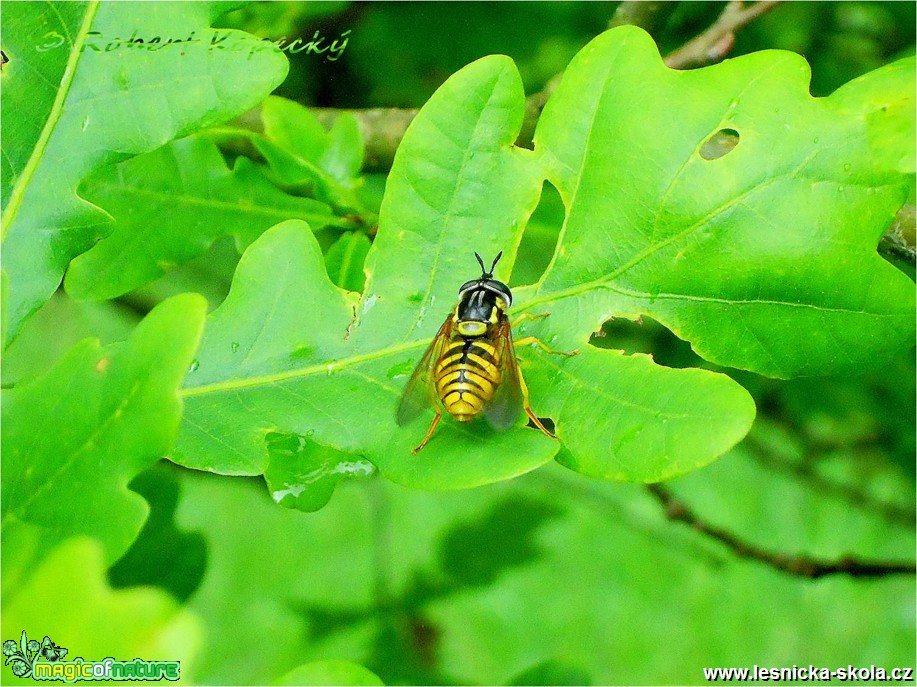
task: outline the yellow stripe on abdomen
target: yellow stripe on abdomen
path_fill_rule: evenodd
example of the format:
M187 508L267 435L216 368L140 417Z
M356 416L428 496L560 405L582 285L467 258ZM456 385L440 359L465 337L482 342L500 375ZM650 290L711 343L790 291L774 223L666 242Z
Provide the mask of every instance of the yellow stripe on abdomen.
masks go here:
M468 346L463 342L456 342L444 353L436 367L435 379L438 394L447 412L459 421L469 421L475 417L492 397L501 380L495 348L487 342L474 341Z

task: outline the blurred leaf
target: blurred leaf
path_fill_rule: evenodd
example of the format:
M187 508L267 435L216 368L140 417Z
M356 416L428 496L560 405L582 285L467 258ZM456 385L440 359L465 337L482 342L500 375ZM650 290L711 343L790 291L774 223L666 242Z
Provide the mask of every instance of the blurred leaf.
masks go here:
M2 619L3 637L19 636L24 629L33 639L48 635L54 643L68 649L67 661L79 656L89 660L103 660L106 656L126 661L138 658L149 661L180 660L181 682L190 683L188 676L194 669L201 633L198 619L161 591L147 588L111 590L105 581L104 548L94 540L78 536L46 550L42 560L15 589L5 590L3 598L4 611ZM10 667L4 667L4 684L11 684Z
M2 393L3 428L3 535L25 523L39 528L42 549L75 534L88 534L102 541L108 563L119 558L138 534L149 510L144 500L128 490L127 483L169 450L181 415L181 404L175 393L189 366L201 334L205 304L199 296L188 294L163 303L141 322L126 343L103 348L91 338L76 344L47 374Z
M539 203L526 225L516 262L513 269L512 282L516 284L529 284L537 282L549 265L557 244L558 237L564 222L565 214L563 203L557 191L552 185L544 183Z
M358 175L361 169L364 155L364 146L362 134L356 117L344 111L334 122L328 134L326 147L319 162L320 166L329 172L333 177L346 184Z
M87 250L108 228L109 216L74 193L82 179L107 163L152 150L195 129L225 121L257 104L286 75L286 59L280 52L249 35L230 30L210 31L211 7L203 3L163 3L138 14L131 6L118 3L12 3L2 6L3 47L10 60L3 68L4 93L2 115L7 122L20 122L3 133L3 266L9 277L6 307L4 341L10 341L26 318L53 294L70 259ZM146 41L175 39L179 42L146 49L119 37L133 32ZM47 43L55 35L60 40L56 47L36 51L36 41ZM195 33L194 42L182 40Z
M75 301L59 290L23 327L21 333L3 354L2 376L4 388L45 373L68 349L79 341L90 336L98 337L102 344L125 340L140 318L137 314L115 303L96 303Z
M562 71L569 60L591 37L605 28L615 9L607 3L492 3L458 6L463 10L448 9L436 2L413 2L396 4L359 6L362 11L354 17L354 23L341 23L348 28L353 28L353 37L345 54L348 65L359 77L359 90L350 81L339 84L332 78L326 86L350 107L419 107L454 72L484 55L503 54L512 56L517 65L526 89L531 92L541 89L550 79Z
M363 210L355 189L358 185L356 178L361 168L364 150L362 137L355 118L351 115L343 115L336 120L330 132L326 132L324 128L309 110L298 103L271 95L260 107L265 135L247 134L257 149L268 162L278 184L289 188L310 187L318 199L329 202L338 209L347 209L359 212Z
M136 586L157 586L163 588L179 601L185 601L198 587L204 575L207 554L204 539L200 533L182 531L174 525L173 517L179 496L179 485L175 467L165 463L160 463L136 477L130 484L131 490L143 496L150 505L150 514L139 535L130 548L109 570L109 581L116 588Z
M274 501L286 507L311 512L318 510L328 503L339 481L345 478L361 478L371 476L375 471L375 466L366 460L356 459L351 455L318 444L303 436L273 433L266 436L266 442L269 460L264 476Z
M126 303L139 312L147 311L167 298L189 292L195 292L205 297L208 303L208 310L213 310L223 301L228 293L234 272L240 259L235 240L228 235L218 239L200 256L170 270L160 278L144 285L120 297L117 302ZM331 230L324 230L317 232L316 238L321 238Z
M363 268L365 260L371 246L369 238L363 232L349 232L344 234L330 247L325 256L325 266L333 283L343 289L360 293L364 289L365 277Z
M446 532L439 543L440 567L453 583L465 587L491 585L503 571L532 562L543 553L534 541L536 531L546 523L562 515L562 510L557 504L520 496L495 503L490 512L474 522L460 525Z
M341 12L346 9L349 3L337 0L331 0L319 3L285 2L257 3L247 3L220 18L220 25L240 29L264 38L275 40L280 37L296 35L305 21Z
M592 684L588 673L564 662L549 659L549 660L539 663L525 670L506 683L509 685L588 685Z
M87 198L110 213L115 221L113 233L71 262L66 279L67 292L77 298L105 299L118 296L157 278L171 268L199 256L220 236L232 234L241 250L270 226L285 219L296 218L307 220L316 231L328 225L347 224L334 215L328 206L315 200L290 196L275 188L247 158L237 158L232 170L228 169L215 145L207 140L191 136L115 166L106 167L83 184L82 191Z
M640 486L588 481L551 464L518 480L470 491L430 494L376 481L377 491L342 485L331 505L310 516L276 508L252 483L184 471L179 526L205 532L212 567L190 605L210 629L200 679L207 683L260 682L303 661L342 659L363 664L389 684L505 684L537 664L559 660L599 684L692 684L708 665L804 665L908 665L914 644L914 581L905 575L862 581L839 575L814 581L786 575L742 558L686 526L665 520L659 507ZM861 556L913 552L913 526L886 523L881 513L849 505L843 498L808 487L787 489L787 478L757 466L746 451L738 451L674 484L678 494L712 521L777 551L819 553L844 551ZM440 541L465 541L469 549L512 535L498 532L514 503L540 503L559 511L528 531L528 547L538 555L505 567L482 585L451 584L441 569ZM751 616L759 619L760 633L751 646L743 630ZM500 566L500 547L486 547L482 554ZM856 538L844 547L847 528L852 527ZM838 521L835 516L844 506L851 512ZM798 549L795 542L799 532L807 532ZM257 640L259 652L247 651Z
M272 684L279 685L345 685L352 686L367 685L380 686L384 684L376 675L364 667L357 664L345 661L319 661L301 665L287 673Z
M269 684L276 676L306 661L340 658L360 662L361 656L330 651L317 655L306 641L306 628L293 603L302 598L333 598L339 604L362 603L371 598L367 584L374 571L372 542L369 535L373 522L363 515L362 489L344 490L333 502L342 504L343 511L325 509L311 516L276 506L258 482L180 471L181 494L175 522L180 529L203 532L207 543L208 567L200 588L188 601L189 609L201 617L207 630L195 676L201 684Z

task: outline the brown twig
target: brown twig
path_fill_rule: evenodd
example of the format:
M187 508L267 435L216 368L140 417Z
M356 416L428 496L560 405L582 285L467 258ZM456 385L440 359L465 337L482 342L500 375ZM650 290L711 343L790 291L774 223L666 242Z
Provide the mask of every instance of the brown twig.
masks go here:
M848 574L853 577L878 577L896 574L905 574L914 575L917 571L917 565L909 562L863 562L848 555L836 561L822 561L802 555L791 555L767 551L742 540L726 530L703 521L684 503L665 487L659 483L646 486L660 503L668 519L684 523L696 530L722 543L739 556L763 563L771 567L789 574L813 579L836 574Z
M834 481L823 476L813 466L820 457L821 449L813 447L812 451L806 451L806 459L800 462L794 462L780 456L772 450L752 432L744 441L752 456L767 468L791 474L801 482L807 484L815 491L842 500L852 505L877 514L900 525L913 526L915 521L915 510L902 504L891 503L875 497L867 492L852 485Z
M736 32L779 4L780 0L763 0L746 6L744 2L734 0L727 3L725 9L713 24L697 36L666 56L664 60L667 66L677 69L683 69L702 66L719 62L727 56L733 47Z

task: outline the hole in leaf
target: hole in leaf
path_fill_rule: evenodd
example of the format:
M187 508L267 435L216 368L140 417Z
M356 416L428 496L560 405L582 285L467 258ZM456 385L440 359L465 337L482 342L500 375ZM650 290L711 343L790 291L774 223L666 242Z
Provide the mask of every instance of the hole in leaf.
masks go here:
M554 422L551 418L541 417L539 419L546 429L552 433L556 433L556 427ZM539 429L530 419L527 424L527 427L535 429Z
M714 160L724 156L733 150L739 144L740 136L736 130L730 128L728 129L722 129L713 134L701 147L699 151L700 156L706 160Z
M513 271L511 283L516 286L534 283L540 278L549 264L556 248L559 234L565 215L565 209L559 193L553 185L544 183L539 203L529 220L524 230Z
M636 321L620 318L613 319L604 323L601 330L591 337L590 343L596 347L621 351L628 355L643 353L650 355L657 364L667 367L677 368L698 367L703 366L703 361L692 349L689 342L680 339L664 326L650 318L643 316Z

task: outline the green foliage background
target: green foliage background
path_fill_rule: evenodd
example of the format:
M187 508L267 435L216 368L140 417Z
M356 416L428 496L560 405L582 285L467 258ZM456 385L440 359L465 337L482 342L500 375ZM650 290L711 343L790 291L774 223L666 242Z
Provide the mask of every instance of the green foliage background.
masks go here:
M669 518L643 482L660 481L703 522L775 557L905 563L915 558L914 266L883 260L874 249L901 206L914 203L914 3L788 3L738 33L735 55L750 55L693 73L667 70L648 35L628 26L604 34L617 3L248 3L3 3L3 270L2 639L48 635L75 656L181 660L184 682L215 684L508 684L701 683L705 666L908 666L915 656L915 576L792 576ZM516 312L553 313L516 330L581 354L563 361L528 347L519 352L536 411L554 420L561 443L520 425L504 433L446 422L420 456L409 455L427 425L395 426L393 413L403 384L464 280L475 276L471 252L507 252L497 271L514 289ZM359 119L344 114L329 128L305 108L422 107L389 170L367 157ZM716 3L678 3L652 34L663 55L709 25L723 8ZM281 52L257 38L313 37L349 41L339 59ZM529 96L566 70L527 147L514 146ZM78 46L133 34L197 39L154 50L120 44L106 52ZM698 153L717 130L738 133L739 145L713 160Z

